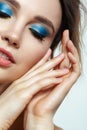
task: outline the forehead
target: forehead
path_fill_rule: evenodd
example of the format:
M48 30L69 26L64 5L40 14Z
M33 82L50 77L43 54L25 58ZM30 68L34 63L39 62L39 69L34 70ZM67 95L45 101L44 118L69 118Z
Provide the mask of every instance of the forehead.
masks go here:
M62 15L61 6L59 0L14 0L17 1L19 3L20 9L22 12L23 13L30 17L33 16L37 15L44 16L50 20L50 22L51 20L54 26L55 27L60 24Z

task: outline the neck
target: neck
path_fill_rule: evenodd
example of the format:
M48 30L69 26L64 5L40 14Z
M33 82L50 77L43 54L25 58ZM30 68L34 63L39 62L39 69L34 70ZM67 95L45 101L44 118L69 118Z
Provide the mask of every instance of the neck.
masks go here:
M0 95L7 89L10 84L11 83L8 83L4 84L0 84Z

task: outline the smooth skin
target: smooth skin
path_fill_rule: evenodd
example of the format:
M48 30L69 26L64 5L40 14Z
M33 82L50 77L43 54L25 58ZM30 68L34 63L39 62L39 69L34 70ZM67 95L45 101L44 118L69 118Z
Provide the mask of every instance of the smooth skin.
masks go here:
M25 119L25 123L27 120L27 125L26 129L28 130L28 128L34 130L36 130L37 127L37 130L38 130L42 128L42 130L46 129L47 130L54 130L54 125L52 123L53 116L56 111L62 102L64 98L67 94L71 88L71 87L77 79L79 77L80 73L80 68L78 54L76 48L74 47L72 42L70 41L68 41L67 45L68 51L69 49L68 55L70 62L71 60L72 67L70 68L70 72L65 76L62 82L51 89L51 87L48 91L42 92L40 93L35 96L30 103L27 109L27 119ZM38 122L35 124L38 124L34 126L35 122ZM28 121L30 121L30 125L29 123ZM31 120L32 118L32 122ZM41 123L41 127L40 125Z
M62 43L63 45L63 53L57 57L50 60L51 51L49 48L60 26L62 15L61 7L58 0L50 0L50 5L48 0L39 0L34 1L30 0L16 0L19 6L16 6L10 2L3 0L9 4L14 11L14 15L8 19L4 19L0 18L0 48L4 48L10 52L14 56L15 60L15 64L13 64L9 67L5 68L0 65L0 75L2 75L0 78L0 94L1 92L0 101L0 130L8 130L9 127L12 130L17 130L21 129L28 130L53 130L55 129L52 121L54 113L58 108L66 95L74 83L80 75L80 66L78 53L72 42L69 40L69 36L67 30L63 33L68 36L66 40L64 34ZM42 41L33 36L28 27L34 22L43 25L49 29L50 35L42 40ZM37 16L45 17L51 21L53 25L55 31L53 32L52 28L46 24L39 21L34 18ZM71 68L67 69L65 69L69 65L71 62ZM24 117L22 116L21 112L24 112ZM69 62L69 64L66 64L67 59ZM70 82L68 85L68 80ZM58 17L59 19L55 19ZM43 7L44 4L44 9Z
M71 41L69 40L67 44L67 48L68 52L67 54L70 61L72 65L69 71L66 69L60 69L54 70L55 66L58 66L63 62L64 58L64 54L62 54L59 56L49 61L48 60L51 53L50 49L48 52L42 60L38 63L28 72L22 77L11 84L7 90L1 95L0 102L0 125L1 129L7 130L13 123L15 120L24 109L25 109L24 114L24 130L45 130L43 129L49 130L60 129L58 128L54 128L53 121L52 123L53 116L55 112L58 108L66 95L69 91L74 83L76 81L80 74L80 66L78 54L76 49ZM13 126L14 127L10 129L13 130L16 128L18 128ZM69 84L68 82L69 80ZM2 104L3 102L3 106Z
M5 0L10 6L13 10L14 16L13 14L11 18L4 19L6 18L0 18L0 48L4 48L8 51L13 55L15 60L15 64L13 64L9 67L5 69L4 70L1 66L0 69L0 75L2 75L2 77L0 77L0 83L9 83L19 78L23 75L34 65L44 56L51 45L52 42L55 36L57 31L59 28L61 23L61 19L62 15L61 8L60 4L58 0L51 0L49 5L49 1L43 0L34 0L36 1L28 0L16 0L19 6L16 6L12 3L10 3L6 0ZM49 32L49 36L46 37L42 40L41 40L36 37L32 33L29 28L33 23L35 24L39 24L47 28ZM44 20L38 20L37 17L40 17L45 19L46 20L48 19L51 23L54 29L53 31L52 27L44 22ZM60 19L56 20L56 18L57 17ZM0 1L4 1L2 0L0 0ZM44 4L44 8L43 6Z

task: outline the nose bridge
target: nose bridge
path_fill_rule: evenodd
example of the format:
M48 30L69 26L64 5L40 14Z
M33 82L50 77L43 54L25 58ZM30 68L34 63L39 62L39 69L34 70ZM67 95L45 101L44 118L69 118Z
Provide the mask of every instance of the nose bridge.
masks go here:
M16 20L14 24L10 29L9 31L8 29L8 31L12 38L13 37L15 39L20 39L24 30L25 26L25 23L23 18L19 18L21 19Z
M22 38L22 35L26 24L23 18L19 18L21 19L16 19L16 22L15 20L14 25L10 26L10 27L7 31L3 32L2 38L7 41L9 42L7 43L17 46L15 47L19 47L21 38Z

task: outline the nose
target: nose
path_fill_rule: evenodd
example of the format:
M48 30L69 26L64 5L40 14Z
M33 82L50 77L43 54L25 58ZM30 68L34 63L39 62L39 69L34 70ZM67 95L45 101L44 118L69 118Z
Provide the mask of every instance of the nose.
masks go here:
M10 45L15 46L13 47L19 48L20 46L20 42L19 38L20 40L19 36L20 37L16 31L6 31L8 32L3 32L1 35L1 39L5 41Z

